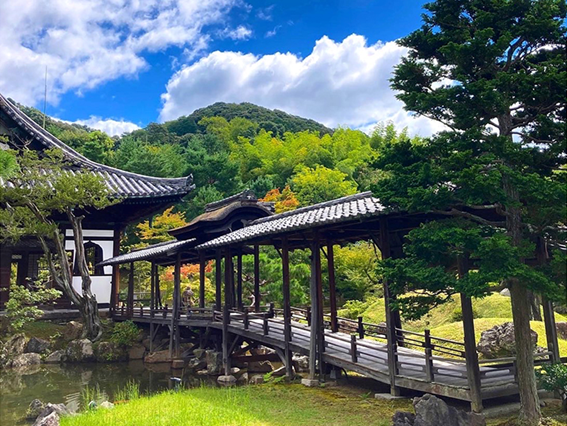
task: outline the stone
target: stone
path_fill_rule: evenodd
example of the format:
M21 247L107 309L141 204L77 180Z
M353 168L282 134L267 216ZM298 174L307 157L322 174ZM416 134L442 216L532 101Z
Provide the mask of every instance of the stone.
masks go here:
M245 372L239 376L237 380L237 384L241 385L248 384L249 380L249 376L247 372Z
M41 354L45 352L49 349L51 345L49 341L42 339L34 337L32 337L28 342L26 346L25 351L27 353L36 353Z
M507 288L503 288L505 289L501 290L499 294L502 296L507 297L511 297L510 294L510 290Z
M94 345L94 355L97 362L111 362L126 361L128 357L125 349L113 342L104 341Z
M557 333L559 338L563 339L567 339L567 322L556 322L556 327Z
M319 380L315 379L312 379L304 378L301 380L301 384L308 387L316 387L320 386L320 384Z
M195 374L199 376L205 376L209 375L209 373L207 369L203 369L203 370L196 371L196 373Z
M237 380L235 376L231 375L220 375L217 379L218 383L224 386L232 386L236 384Z
M165 350L161 351L157 351L149 354L144 358L144 362L152 364L153 363L168 363L172 361L172 360L169 354L169 350Z
M449 425L456 426L486 426L485 418L480 414L466 412L447 405L444 401L430 394L425 394L423 397L415 398L413 402L415 413L415 419L413 426Z
M183 369L185 365L185 361L182 359L174 359L172 362L172 368L175 369Z
M398 395L393 395L390 393L377 393L374 395L375 399L384 400L390 400L403 399L407 399L406 397Z
M415 422L415 414L407 412L404 412L398 411L393 415L392 420L392 426L413 426Z
M515 340L513 323L509 322L503 324L494 326L494 327L481 333L481 337L477 345L477 350L485 356L483 357L490 359L514 356L515 354ZM538 337L537 333L531 329L531 337L532 345L535 350Z
M253 355L267 355L276 354L276 350L263 346L258 346L258 347L250 349L249 352Z
M206 369L207 365L206 360L197 358L193 358L189 360L188 364L188 368L192 369L193 370L199 370Z
M223 365L222 353L211 350L207 350L205 357L207 365L208 374L213 375L217 375L222 373Z
M23 368L34 365L37 365L41 363L41 358L39 354L35 353L25 353L15 357L12 361L11 366L13 368Z
M68 341L80 339L82 337L83 329L84 327L82 323L75 321L69 321L71 322L67 323L65 328L62 334L65 340L70 340Z
M253 375L250 379L250 383L256 385L264 383L264 377L261 375Z
M308 372L309 370L309 360L308 356L297 355L293 355L292 361L295 371L299 373L300 372Z
M12 358L24 353L26 346L26 339L24 333L20 333L11 337L4 345L4 351L6 352L7 356Z
M60 424L60 420L58 414L55 412L51 412L45 416L41 416L36 419L32 426L59 426Z
M141 344L134 344L128 351L128 358L131 360L136 360L143 359L146 351L146 348Z
M273 367L271 363L268 361L262 361L258 362L252 361L254 362L248 362L248 364L247 368L249 372L258 373L267 373L273 371Z
M204 359L205 355L205 349L198 348L193 350L193 354L197 360L198 358L199 360Z
M35 420L41 413L45 408L45 404L40 400L38 399L34 399L30 404L27 410L26 414L26 418L29 420Z
M64 350L56 350L46 357L44 361L46 363L53 364L57 364L62 362L65 361L66 357L65 352Z
M230 373L235 376L239 376L237 375L241 374L241 369L237 367L233 367L230 369Z
M114 408L114 404L111 402L107 401L103 401L99 406L99 408L104 409L110 409Z
M85 362L94 361L95 357L92 342L87 339L77 339L69 342L66 352L66 358L68 362Z

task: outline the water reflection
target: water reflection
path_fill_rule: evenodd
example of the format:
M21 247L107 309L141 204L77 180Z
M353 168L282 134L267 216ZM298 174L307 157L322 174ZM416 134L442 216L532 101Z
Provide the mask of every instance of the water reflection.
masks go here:
M185 370L172 370L169 364L145 364L140 361L133 361L128 363L92 364L43 365L21 371L9 370L0 372L0 425L7 426L26 424L25 415L30 402L37 397L44 402L59 403L64 402L74 409L78 407L81 390L87 386L93 388L97 386L113 401L116 392L132 380L140 384L140 393L154 393L167 389L173 389L176 385L176 380L169 380L173 377L181 377L181 387L192 387L204 385L216 386L215 378L204 376L196 376Z

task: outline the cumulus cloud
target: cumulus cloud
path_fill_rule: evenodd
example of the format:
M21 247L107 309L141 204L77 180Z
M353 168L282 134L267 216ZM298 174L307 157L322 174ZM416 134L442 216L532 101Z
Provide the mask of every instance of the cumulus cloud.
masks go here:
M106 133L111 136L119 136L125 133L129 133L140 128L137 124L127 121L123 119L118 120L110 119L104 119L100 117L91 115L89 119L81 120L77 120L72 123L74 123L87 126L94 129L100 130Z
M226 28L219 33L222 38L230 38L234 40L246 40L250 38L252 34L252 30L245 26L241 25L234 29Z
M0 57L0 92L26 104L36 104L43 96L45 66L48 71L50 102L55 103L60 95L70 90L80 91L93 88L100 84L117 78L134 76L148 66L142 55L145 52L153 52L176 46L184 48L188 58L193 50L202 50L209 40L205 27L223 24L229 11L242 4L241 0L149 0L139 1L117 0L54 0L47 3L41 0L27 0L22 2L10 1L0 1L0 27L2 31L2 53Z
M252 102L266 107L280 109L290 113L314 119L333 127L341 125L357 128L367 128L378 122L391 120L399 127L408 127L411 134L428 135L440 130L440 126L424 117L416 118L403 110L403 106L388 85L394 67L405 53L405 49L392 42L369 45L363 36L352 35L337 43L325 36L316 42L312 52L303 58L291 53L278 53L261 56L236 52L213 52L174 74L167 84L166 91L162 96L163 105L160 115L161 120L171 120L217 101L230 102Z

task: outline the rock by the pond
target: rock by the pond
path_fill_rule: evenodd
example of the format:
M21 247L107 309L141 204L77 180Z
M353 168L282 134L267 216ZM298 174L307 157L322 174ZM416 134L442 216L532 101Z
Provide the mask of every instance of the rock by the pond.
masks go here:
M205 354L206 364L207 362L207 368L208 374L213 375L217 375L222 373L223 363L222 357L222 353L211 350L207 350Z
M83 362L94 361L95 359L92 342L87 339L79 339L69 342L66 352L67 362Z
M398 411L393 415L392 420L392 426L413 426L415 422L415 414L407 412L404 412Z
M249 372L258 373L267 373L273 371L273 367L271 363L268 361L262 361L258 362L254 361L252 362L248 362L248 366L247 368Z
M285 376L286 372L286 370L285 366L283 366L277 369L273 370L272 375L274 377L278 377Z
M50 347L50 342L46 340L34 337L31 337L26 346L25 351L27 353L36 353L41 354L47 351Z
M275 350L268 347L262 346L258 346L260 347L250 349L250 353L253 355L265 355L276 354L276 352Z
M106 409L110 409L114 408L114 404L113 403L108 401L103 401L99 406L99 408Z
M507 288L503 288L505 289L501 290L499 294L502 296L509 297L510 297L510 290Z
M503 324L494 326L494 327L481 333L481 337L477 345L477 350L487 358L492 359L494 358L507 357L515 355L515 340L513 323L509 322ZM534 350L535 349L538 337L537 333L531 329L531 339Z
M261 375L253 375L250 379L250 383L253 384L260 384L264 383L264 377Z
M237 379L237 384L248 384L249 378L249 376L247 372L242 373Z
M201 370L206 368L207 366L206 361L202 359L196 358L191 358L188 364L188 368L192 369L193 370Z
M143 359L146 351L146 347L141 344L135 344L129 349L128 354L128 358L131 360L136 360Z
M236 384L237 379L232 375L221 375L217 378L217 382L222 385L227 386L231 386L235 384Z
M34 399L30 404L27 410L26 414L26 418L29 420L33 420L37 418L45 408L45 405L42 401L38 399Z
M71 321L67 323L65 328L62 334L66 341L67 340L76 340L81 338L82 337L83 329L84 327L82 323L75 321Z
M144 362L152 364L153 363L168 363L172 361L172 360L169 354L169 350L165 350L161 351L157 351L149 354L144 358Z
M41 358L39 354L35 353L26 353L19 355L14 358L11 363L11 368L23 368L34 365L37 365L41 363Z
M567 322L556 322L556 327L557 333L559 338L563 339L567 339Z
M447 405L444 401L430 394L425 394L423 397L415 398L413 402L415 413L415 419L413 426L449 425L454 426L485 426L486 422L483 415L475 413L469 413Z
M204 349L198 348L193 350L193 354L195 357L195 358L200 360L204 358L206 350Z
M309 369L309 360L308 356L304 356L295 354L297 355L293 355L292 361L295 371L299 373L300 372L307 372Z
M113 342L104 341L94 345L94 355L97 362L109 362L126 361L128 358L126 351L121 347Z
M22 332L11 337L9 340L5 342L4 347L4 351L6 352L7 356L12 358L24 353L26 346L26 337Z
M56 364L60 363L64 361L66 356L64 350L56 350L46 357L44 361L46 363L52 364Z
M45 416L41 415L36 419L32 426L59 426L60 424L60 419L58 414L54 411L46 415Z

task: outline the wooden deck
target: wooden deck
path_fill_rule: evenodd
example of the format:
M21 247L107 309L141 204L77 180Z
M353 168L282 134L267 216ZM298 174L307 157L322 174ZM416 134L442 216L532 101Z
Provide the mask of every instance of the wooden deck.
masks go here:
M356 325L356 321L350 321L355 324L342 324L341 330L334 332L325 328L323 360L326 364L361 374L386 384L391 384L392 376L398 388L431 393L471 402L470 390L465 361L462 357L438 356L423 349L419 337L423 334L404 331L405 347L397 346L395 350L396 362L395 375L390 374L388 359L388 350L385 337L381 338L379 332L361 339L349 331L348 326ZM284 335L284 320L273 313L246 314L232 311L226 328L229 334L270 347L284 350L286 346ZM505 359L488 362L481 361L480 373L481 381L481 396L483 400L504 396L513 395L518 393L514 375L515 369L512 359ZM289 347L293 352L309 355L310 350L311 328L300 310L293 313L291 324L291 335ZM223 329L223 316L221 312L201 311L193 313L189 316L183 315L176 321L179 327ZM170 326L172 322L171 312L156 312L152 318L149 311L138 308L132 315L132 320L136 322L157 324ZM458 354L460 349L447 343L459 343L448 340L431 337L445 342L445 346L431 345L434 350L448 354ZM115 319L121 319L121 312L116 312Z

